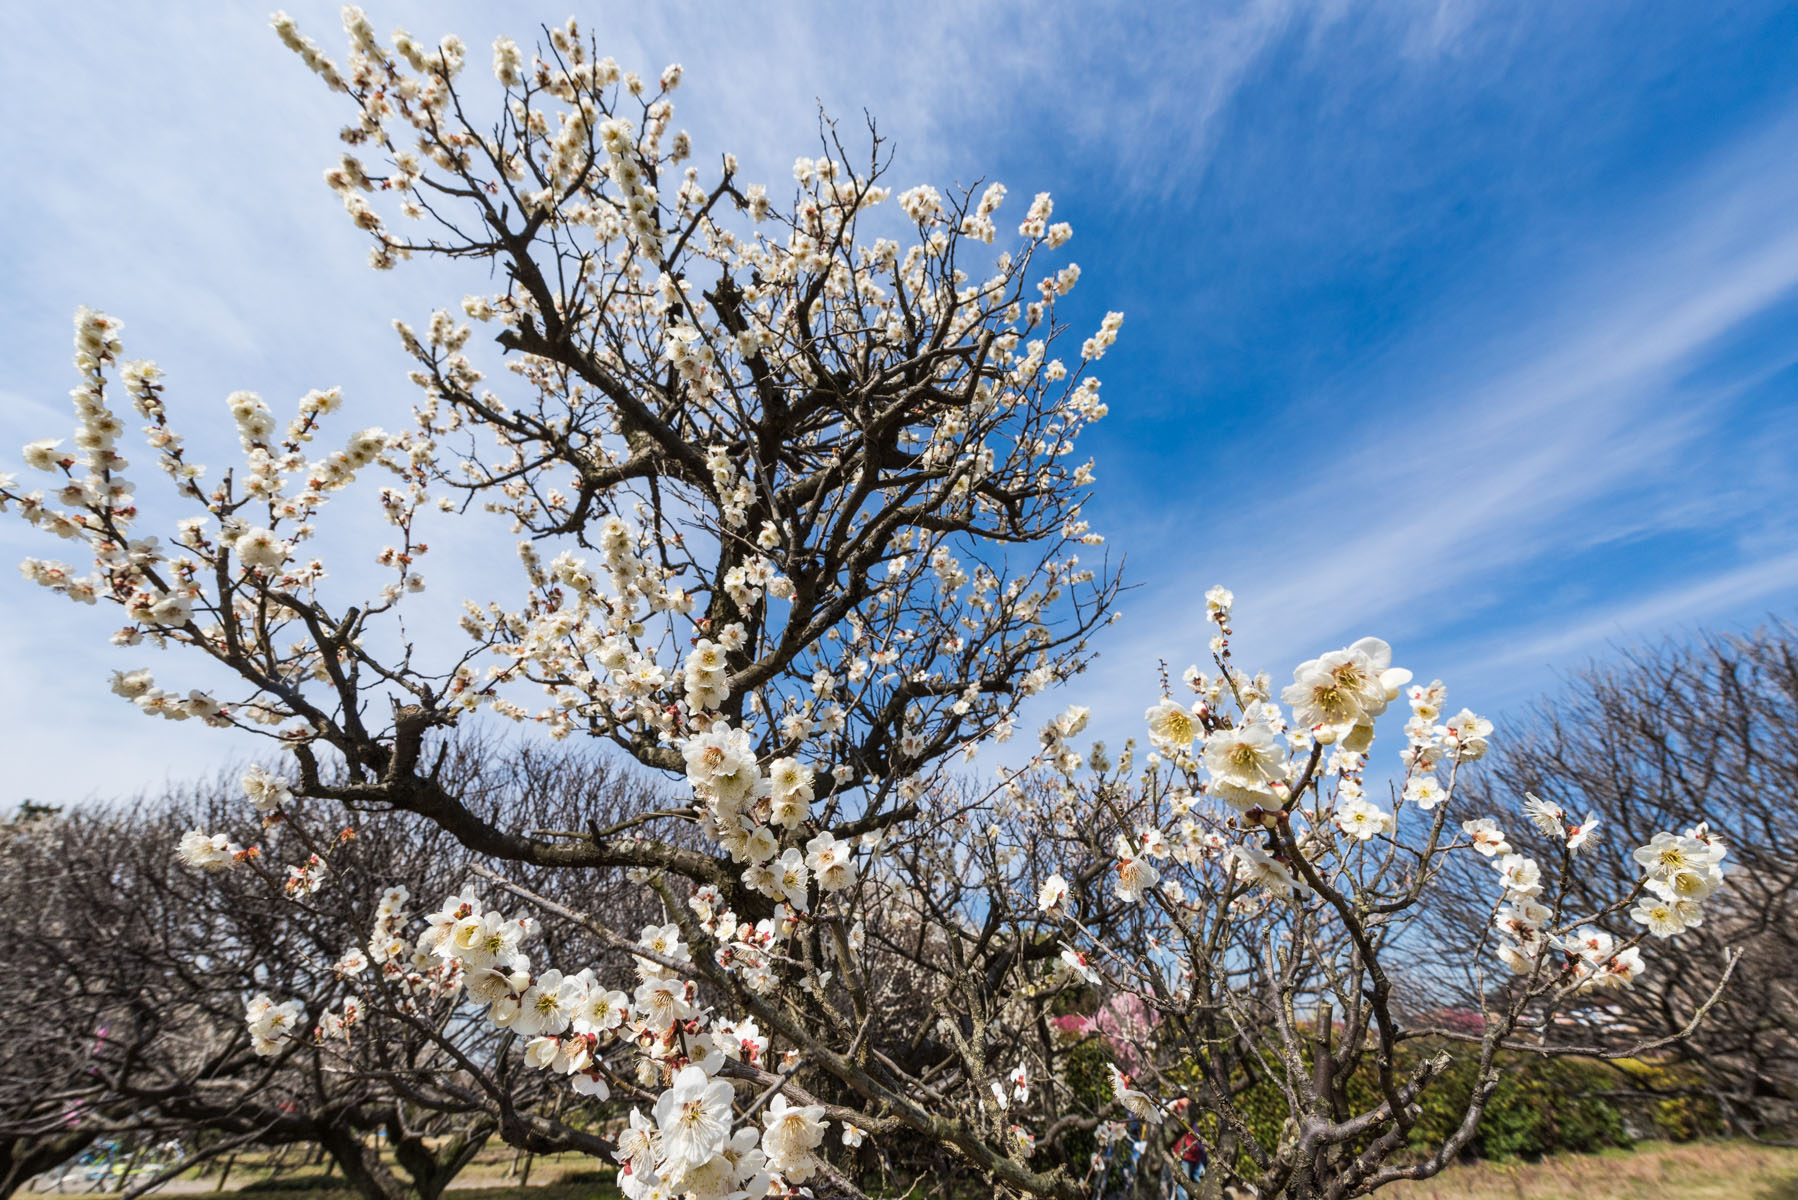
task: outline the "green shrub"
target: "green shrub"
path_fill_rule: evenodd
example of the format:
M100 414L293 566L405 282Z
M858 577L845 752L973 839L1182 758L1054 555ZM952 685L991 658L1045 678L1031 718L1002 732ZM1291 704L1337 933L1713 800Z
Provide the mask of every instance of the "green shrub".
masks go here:
M1695 1082L1689 1068L1636 1061L1615 1062L1502 1053L1500 1082L1486 1105L1481 1125L1465 1149L1464 1157L1493 1160L1535 1159L1554 1153L1591 1153L1630 1146L1637 1137L1686 1142L1724 1132L1716 1104L1703 1095L1680 1094ZM1477 1048L1464 1044L1417 1042L1404 1044L1397 1074L1403 1079L1427 1056L1447 1049L1452 1062L1419 1097L1419 1114L1409 1139L1410 1154L1433 1154L1462 1122L1477 1073ZM1254 1134L1269 1150L1278 1146L1290 1123L1285 1097L1270 1078L1277 1065L1237 1093L1234 1100ZM1076 1047L1065 1059L1066 1081L1081 1102L1097 1109L1109 1101L1108 1052L1099 1038ZM1351 1111L1366 1111L1380 1102L1372 1064L1365 1061L1348 1085ZM1092 1136L1082 1133L1064 1143L1066 1160L1083 1164L1094 1148ZM1215 1114L1198 1112L1193 1122L1213 1145L1221 1123ZM1252 1160L1245 1150L1240 1157L1241 1169L1252 1173ZM1629 1095L1633 1092L1665 1094L1661 1097Z

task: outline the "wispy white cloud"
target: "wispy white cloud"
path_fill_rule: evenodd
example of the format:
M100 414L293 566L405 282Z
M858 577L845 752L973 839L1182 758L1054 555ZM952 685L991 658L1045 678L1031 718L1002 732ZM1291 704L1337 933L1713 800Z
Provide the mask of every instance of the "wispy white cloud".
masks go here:
M0 447L66 432L70 311L87 303L124 318L129 353L155 357L169 373L171 406L201 460L223 465L236 455L219 403L230 390L253 388L279 407L311 387L343 384L354 424L400 425L410 400L388 319L419 316L470 289L456 272L421 263L386 277L365 270L362 243L319 179L347 112L271 35L261 8L98 4L78 10L43 5L20 15L0 49L0 74L32 115L0 129L7 161L33 164L0 184L6 319L0 339L10 370L0 402ZM1142 140L1131 121L1129 60L1146 45L1107 19L1098 38L1088 17L1033 5L643 5L614 2L585 7L582 21L604 52L649 75L678 59L688 68L676 115L709 154L729 149L778 187L796 154L814 154L820 104L854 130L865 108L896 144L902 177L972 181L1012 141L1059 129L1114 173ZM144 663L105 644L115 616L13 586L0 593L0 611L33 636L0 639L0 723L12 754L0 809L26 795L59 801L203 769L246 750L240 741L199 727L144 720L104 690L109 671ZM1257 1L1195 23L1163 20L1155 55L1178 53L1206 76L1202 103L1184 109L1166 71L1149 107L1161 127L1202 138L1268 31L1292 6ZM409 2L367 5L379 28L404 25L422 37L455 30L475 47L471 76L484 75L485 47L498 32L524 36L563 10ZM509 556L508 537L456 544L429 572L443 595L492 591L493 553ZM336 3L301 0L288 6L331 54L342 44ZM55 555L59 549L12 522L0 523L0 555ZM150 656L148 663L184 687L206 682L199 665ZM382 535L354 520L342 540ZM338 562L333 573L354 583L356 567Z
M1437 344L1402 347L1293 417L1337 433L1332 443L1204 450L1218 464L1291 450L1284 496L1256 498L1194 535L1191 521L1110 532L1146 566L1092 689L1128 718L1144 705L1141 663L1202 632L1186 616L1204 585L1231 581L1244 601L1244 657L1275 664L1369 630L1422 639L1446 617L1505 597L1505 573L1593 544L1714 516L1717 505L1680 482L1726 389L1681 391L1680 374L1707 347L1790 290L1798 276L1798 175L1784 157L1790 129L1733 150L1694 183L1594 242L1603 248L1539 294L1445 313ZM163 361L184 411L208 414L238 386L289 399L314 386L344 384L358 424L399 424L410 400L387 322L457 298L458 272L425 266L381 277L362 268L363 245L319 182L344 110L273 40L257 7L119 3L23 9L0 48L0 75L32 115L0 126L7 161L33 165L0 183L4 380L0 435L17 442L58 432L67 377L69 310L86 302L126 318L131 350ZM987 4L641 4L609 0L581 8L603 52L647 73L678 59L689 69L677 116L707 153L731 149L774 185L812 142L819 103L852 127L866 108L896 142L900 179L971 180L1004 163L1014 188L1058 187L1073 174L1107 181L1107 204L1140 209L1204 180L1245 90L1265 79L1276 51L1296 45L1315 62L1377 50L1412 64L1489 52L1494 6L1466 3L1358 5L1269 0L1198 6ZM104 644L107 618L18 590L0 589L0 612L33 636L0 639L0 720L12 758L0 808L23 795L65 799L202 768L240 749L231 738L139 718L103 691L106 672L127 664ZM475 45L564 15L561 8L371 1L378 28L404 24L423 37L454 29ZM323 42L337 44L335 3L304 0L288 5ZM1770 530L1757 552L1780 564L1791 528ZM0 523L0 553L44 553ZM1108 230L1081 231L1081 255L1105 256ZM448 593L466 577L467 561L435 571ZM1601 615L1535 637L1610 628ZM1444 342L1466 352L1460 368L1445 367ZM229 444L198 439L203 455L229 456Z
M1445 328L1368 365L1370 377L1341 380L1341 390L1304 398L1289 420L1329 429L1318 446L1294 442L1287 488L1252 497L1252 509L1196 528L1185 520L1119 532L1126 544L1181 545L1179 567L1159 552L1144 572L1146 588L1125 600L1126 626L1080 689L1128 723L1153 693L1155 657L1171 653L1205 659L1204 629L1190 618L1206 585L1225 581L1239 595L1240 662L1284 666L1372 631L1413 649L1480 613L1518 647L1471 656L1430 647L1443 666L1461 665L1463 690L1494 682L1505 662L1599 652L1618 629L1644 630L1658 620L1697 619L1776 597L1798 600L1798 561L1787 525L1734 551L1732 528L1748 539L1769 530L1754 519L1769 497L1743 495L1732 480L1715 478L1719 418L1742 386L1736 381L1695 386L1686 377L1708 350L1798 290L1798 168L1768 163L1768 149L1792 133L1787 121L1731 148L1694 181L1646 204L1594 243L1593 253L1538 295L1483 298L1445 317ZM1535 622L1530 591L1514 581L1603 545L1702 522L1714 547L1745 559L1718 575L1658 576L1639 597L1620 579L1570 624ZM1439 342L1451 342L1464 363L1445 364ZM1715 561L1678 565L1683 572L1717 571ZM1183 631L1194 644L1174 647Z
M1534 668L1565 666L1569 655L1589 655L1595 647L1651 640L1669 632L1690 631L1698 624L1721 613L1737 614L1762 605L1789 605L1798 598L1798 550L1701 578L1679 581L1617 606L1574 620L1543 621L1506 632L1503 637L1469 647L1457 670L1466 677L1490 677L1501 672L1536 675Z

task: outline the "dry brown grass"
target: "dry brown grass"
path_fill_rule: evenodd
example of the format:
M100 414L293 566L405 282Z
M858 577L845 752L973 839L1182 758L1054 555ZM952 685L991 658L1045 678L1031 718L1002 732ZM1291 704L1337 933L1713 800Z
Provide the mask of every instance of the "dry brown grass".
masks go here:
M1452 1168L1432 1180L1392 1185L1377 1193L1381 1200L1798 1200L1798 1152L1740 1142L1714 1142L1686 1144L1646 1143L1630 1151L1549 1157L1537 1163L1490 1163Z
M1798 1200L1798 1152L1735 1141L1686 1144L1645 1143L1632 1150L1552 1157L1537 1163L1489 1163L1452 1168L1430 1181L1392 1185L1376 1194L1380 1200ZM618 1192L591 1174L592 1160L576 1155L550 1156L536 1160L527 1189L508 1176L511 1151L491 1147L453 1185L453 1200L507 1200L524 1195L532 1200L605 1200ZM261 1200L356 1200L338 1180L326 1180L315 1168L292 1173L271 1184L255 1166L233 1174L228 1191ZM217 1180L180 1180L162 1193L185 1197L212 1192ZM54 1200L117 1200L116 1194L88 1197L67 1193ZM54 1193L29 1198L21 1191L20 1200L52 1200Z

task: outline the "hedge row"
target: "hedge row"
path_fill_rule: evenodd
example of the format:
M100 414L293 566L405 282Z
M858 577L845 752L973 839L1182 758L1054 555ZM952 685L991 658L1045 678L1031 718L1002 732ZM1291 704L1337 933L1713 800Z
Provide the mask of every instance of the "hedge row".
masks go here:
M1532 1159L1550 1153L1595 1151L1648 1139L1685 1141L1724 1133L1718 1107L1706 1097L1679 1094L1689 1075L1680 1068L1634 1061L1610 1064L1586 1059L1549 1059L1512 1053L1501 1059L1503 1075L1463 1156L1491 1160ZM1422 1155L1442 1145L1463 1118L1478 1067L1471 1047L1459 1044L1442 1047L1418 1045L1408 1051L1414 1057L1445 1047L1453 1057L1449 1068L1426 1090L1410 1141L1411 1152ZM1084 1101L1098 1108L1110 1100L1106 1048L1099 1038L1077 1046L1067 1060L1066 1084ZM1262 1144L1276 1146L1289 1126L1284 1098L1269 1081L1248 1086L1236 1099ZM1358 1112L1377 1103L1376 1083L1363 1070L1350 1084L1351 1102ZM1064 1148L1068 1157L1078 1162L1093 1150L1089 1137ZM1201 1113L1197 1121L1207 1134L1215 1134L1216 1117Z

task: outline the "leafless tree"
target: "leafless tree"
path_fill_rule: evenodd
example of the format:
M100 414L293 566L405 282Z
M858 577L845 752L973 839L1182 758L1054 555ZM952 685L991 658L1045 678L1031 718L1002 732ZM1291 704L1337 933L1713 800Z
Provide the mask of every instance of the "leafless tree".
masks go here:
M1731 1128L1754 1137L1789 1140L1798 1132L1798 855L1798 753L1790 734L1798 724L1798 629L1777 619L1748 634L1706 636L1627 651L1610 665L1585 671L1539 703L1529 724L1503 743L1475 793L1498 802L1532 793L1574 814L1599 813L1600 837L1570 881L1573 895L1587 902L1638 873L1630 854L1658 829L1705 824L1728 839L1730 889L1707 908L1704 924L1678 935L1677 946L1690 968L1653 972L1634 988L1605 998L1614 1042L1673 1026L1710 987L1705 971L1734 947L1743 953L1730 988L1710 1018L1692 1037L1665 1052L1686 1067L1685 1079L1661 1079L1662 1090L1689 1090L1714 1099ZM1541 842L1526 827L1512 840ZM1480 915L1460 913L1463 930ZM1640 1076L1619 1086L1644 1085Z
M275 859L295 823L260 828L234 779L221 779L177 796L38 819L8 828L0 845L0 906L12 969L0 985L0 1140L8 1149L8 1190L103 1138L180 1139L190 1153L165 1174L246 1145L317 1144L369 1200L431 1200L493 1135L541 1152L603 1145L581 1129L572 1096L519 1065L516 1046L452 1004L432 1007L395 994L367 972L351 977L334 968L345 951L366 942L377 897L395 883L431 899L456 891L469 879L467 851L438 829L380 813L351 815L333 855L333 885L308 896L289 896L279 875L255 870L202 875L178 864L170 848L189 827L224 830ZM457 746L444 765L467 796L522 821L550 823L642 806L648 786L600 763L536 747L501 753L487 744ZM253 1054L244 1019L245 1002L257 992L306 995L318 1012L349 997L360 1006L355 1036L341 1047L298 1038L271 1059ZM582 895L623 924L636 893L597 873ZM566 930L549 934L557 951L603 958L603 949L571 944Z

